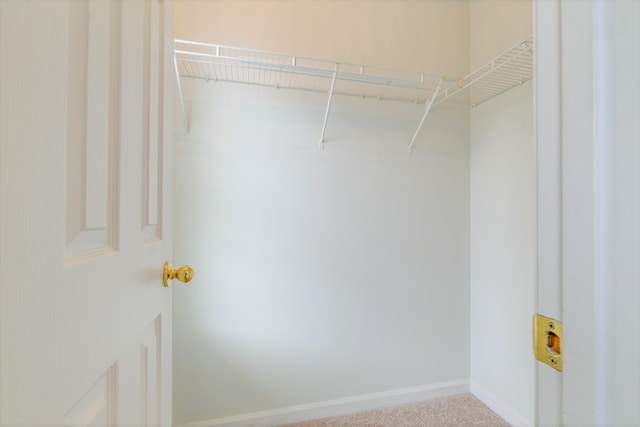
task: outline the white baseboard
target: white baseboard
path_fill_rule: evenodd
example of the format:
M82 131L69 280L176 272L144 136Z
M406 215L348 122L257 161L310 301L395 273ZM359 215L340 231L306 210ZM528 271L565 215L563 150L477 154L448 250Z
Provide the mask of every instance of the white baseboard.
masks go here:
M533 422L527 420L507 405L501 400L481 386L474 382L470 382L470 392L479 400L514 427L533 427Z
M261 427L276 426L320 418L337 416L410 403L469 392L469 380L465 379L428 385L357 396L271 410L250 413L236 416L220 418L180 425L175 427L211 427L215 426L234 427Z

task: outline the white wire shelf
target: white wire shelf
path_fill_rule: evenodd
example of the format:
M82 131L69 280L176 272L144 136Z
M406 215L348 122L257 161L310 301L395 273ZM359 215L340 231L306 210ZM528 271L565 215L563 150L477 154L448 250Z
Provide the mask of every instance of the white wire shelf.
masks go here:
M410 152L417 136L431 108L445 102L475 106L531 78L533 65L532 56L533 38L530 36L482 67L463 78L447 79L437 75L380 68L304 57L182 40L175 40L174 59L181 105L187 132L190 127L183 100L181 78L192 78L309 91L327 94L328 98L320 140L320 148L324 148L324 136L333 96L338 95L422 104L425 110L409 147Z
M180 76L217 81L232 82L328 93L335 72L336 80L335 94L418 103L424 103L430 99L436 87L442 78L439 76L413 72L386 69L374 67L253 50L180 40L175 40L176 65Z
M533 36L530 35L483 66L477 69L458 81L457 85L447 87L436 101L435 105L444 102L458 101L462 99L469 103L470 107L475 107L512 88L520 85L531 79L533 75Z

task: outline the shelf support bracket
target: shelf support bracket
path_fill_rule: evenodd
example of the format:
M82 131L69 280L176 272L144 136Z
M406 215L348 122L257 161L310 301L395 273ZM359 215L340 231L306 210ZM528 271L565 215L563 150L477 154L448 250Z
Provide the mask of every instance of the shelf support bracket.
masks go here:
M426 107L422 117L410 143L408 147L408 153L411 154L413 149L413 146L418 135L424 123L426 118L430 111L437 96L439 92L444 79L441 79L436 88L431 98Z
M189 123L185 107L183 94L181 82L181 77L178 65L176 50L174 46L174 64L177 82L178 93L180 101L180 104L182 112L185 130L185 133L189 133Z
M338 65L336 63L329 92L327 105L325 113L323 125L319 145L319 149L324 151L324 138L330 109L334 92L335 84L337 76Z

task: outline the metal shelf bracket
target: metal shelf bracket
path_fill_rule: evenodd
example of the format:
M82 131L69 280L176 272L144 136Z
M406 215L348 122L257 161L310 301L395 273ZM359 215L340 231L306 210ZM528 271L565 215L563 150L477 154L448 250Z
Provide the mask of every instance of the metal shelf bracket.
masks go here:
M174 43L174 64L177 82L177 86L183 118L184 123L185 133L189 133L189 121L186 112L182 88L180 71L179 69L177 55L176 51L175 42Z
M319 149L324 151L324 138L329 114L333 96L334 92L338 69L339 64L336 64L335 67L332 78L330 89L329 91L327 105L324 117L323 125L319 143Z
M443 83L445 79L443 77L438 84L431 98L425 108L425 110L417 128L410 143L408 147L408 153L411 154L413 149L413 146L418 135L424 123L426 118L430 111Z

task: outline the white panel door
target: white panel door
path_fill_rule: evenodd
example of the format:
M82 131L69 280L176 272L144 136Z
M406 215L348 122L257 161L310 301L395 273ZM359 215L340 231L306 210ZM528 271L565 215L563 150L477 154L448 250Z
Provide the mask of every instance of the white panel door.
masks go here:
M1 0L0 5L0 209L0 425L171 425L171 293L161 282L162 263L171 258L171 93L172 5L168 0Z

